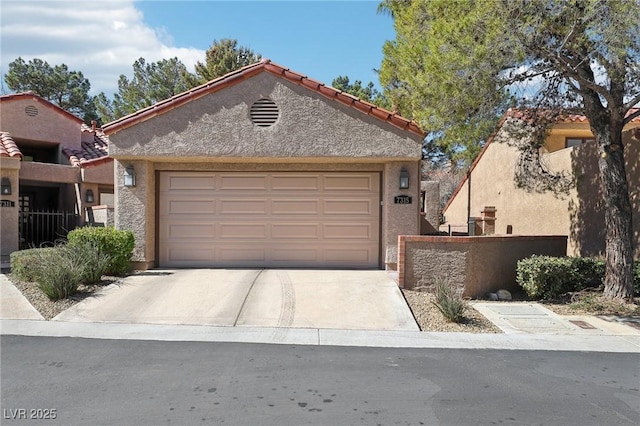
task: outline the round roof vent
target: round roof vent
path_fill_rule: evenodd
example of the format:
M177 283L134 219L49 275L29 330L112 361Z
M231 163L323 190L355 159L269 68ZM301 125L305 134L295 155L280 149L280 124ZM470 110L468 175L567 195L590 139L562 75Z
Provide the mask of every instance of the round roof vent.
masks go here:
M37 116L38 115L38 111L37 107L32 105L29 105L25 107L25 111L26 115L33 117Z
M250 113L251 122L260 127L270 127L279 119L279 110L275 102L269 99L263 98L258 100L251 106Z

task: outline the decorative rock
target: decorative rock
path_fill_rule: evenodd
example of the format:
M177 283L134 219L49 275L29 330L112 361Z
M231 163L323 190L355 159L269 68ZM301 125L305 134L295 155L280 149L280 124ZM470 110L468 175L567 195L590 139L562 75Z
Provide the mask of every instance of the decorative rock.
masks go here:
M498 301L498 295L495 293L488 293L488 295L487 296L490 301Z
M512 296L510 292L508 290L502 289L500 290L498 290L496 294L499 301L500 300L512 300Z

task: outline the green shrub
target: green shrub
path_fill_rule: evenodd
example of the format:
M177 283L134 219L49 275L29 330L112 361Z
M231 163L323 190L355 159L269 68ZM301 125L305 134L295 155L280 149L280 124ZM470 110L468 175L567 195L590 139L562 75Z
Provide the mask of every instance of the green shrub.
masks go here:
M43 257L52 256L56 253L56 248L34 248L17 251L10 254L11 272L18 280L26 282L32 282L37 280L37 272L39 263Z
M112 256L102 253L98 245L90 241L82 241L66 247L67 253L72 259L74 263L83 267L83 271L82 282L86 284L93 284L99 282L107 272L112 261Z
M556 298L566 293L583 290L587 288L600 287L604 282L606 267L605 260L600 258L572 257L554 257L534 255L526 259L520 260L517 265L517 274L516 281L527 293L531 297L546 299ZM634 289L636 294L640 294L640 262L635 262L634 269Z
M463 315L466 307L466 304L450 283L445 281L437 281L435 288L435 296L436 300L433 303L449 321L459 323L463 319Z
M587 288L598 287L603 284L604 280L606 265L605 260L600 258L578 257L572 257L570 258L571 265L574 270L574 289L571 291L578 291Z
M119 230L109 227L82 227L74 230L69 233L67 238L70 246L81 246L88 243L92 244L99 249L99 253L108 256L110 260L106 273L114 275L121 275L127 272L130 268L132 255L135 242L133 232L125 230Z
M35 259L37 263L34 266L36 281L40 289L46 294L49 299L54 300L63 299L76 292L79 285L82 282L85 271L85 265L78 262L78 257L74 255L69 247L64 245L52 248L50 252L45 252L41 249L36 252Z
M551 299L574 289L575 285L575 271L572 265L571 259L567 257L555 257L534 255L530 257L517 262L516 281L525 291L530 297L546 299Z

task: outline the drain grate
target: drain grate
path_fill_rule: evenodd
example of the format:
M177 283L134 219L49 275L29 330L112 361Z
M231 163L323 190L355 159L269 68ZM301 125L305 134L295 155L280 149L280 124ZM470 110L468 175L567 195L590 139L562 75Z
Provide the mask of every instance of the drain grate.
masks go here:
M583 329L596 329L596 327L592 326L592 325L584 321L578 320L570 320L569 322L573 323L574 324Z

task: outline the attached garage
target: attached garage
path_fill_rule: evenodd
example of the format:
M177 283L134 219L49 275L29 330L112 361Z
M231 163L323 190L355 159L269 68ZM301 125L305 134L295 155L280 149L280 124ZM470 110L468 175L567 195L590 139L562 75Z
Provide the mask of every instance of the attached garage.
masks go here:
M380 173L317 173L275 172L253 173L231 172L161 172L159 190L159 254L159 264L163 267L217 267L234 266L257 267L379 267L380 189Z
M162 267L236 267L393 268L397 259L398 235L418 234L421 149L423 134L413 122L266 60L264 60L104 126L110 140L110 156L115 159L116 187L116 227L133 231L136 237L135 259L137 268Z

